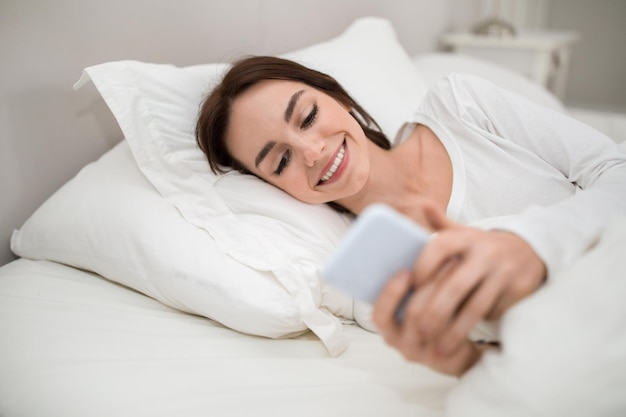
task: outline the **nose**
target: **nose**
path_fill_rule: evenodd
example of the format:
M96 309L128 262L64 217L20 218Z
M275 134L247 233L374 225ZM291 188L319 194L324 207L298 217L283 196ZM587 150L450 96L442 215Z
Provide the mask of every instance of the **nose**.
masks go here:
M306 166L310 167L314 166L316 162L320 159L325 149L325 142L320 138L313 138L309 137L299 141L299 146L301 150Z

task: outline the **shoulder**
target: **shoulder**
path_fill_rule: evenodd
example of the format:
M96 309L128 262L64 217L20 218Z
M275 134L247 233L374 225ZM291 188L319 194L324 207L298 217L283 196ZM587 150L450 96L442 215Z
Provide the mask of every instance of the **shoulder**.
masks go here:
M490 93L496 93L500 90L495 84L481 77L474 75L462 73L451 73L436 81L428 93L433 95L447 97L454 99L466 97L480 97Z
M464 113L469 109L474 108L481 108L494 100L499 94L497 87L487 80L477 76L463 73L451 73L437 80L431 87L422 102L421 110L432 115L437 116L448 113L459 116Z

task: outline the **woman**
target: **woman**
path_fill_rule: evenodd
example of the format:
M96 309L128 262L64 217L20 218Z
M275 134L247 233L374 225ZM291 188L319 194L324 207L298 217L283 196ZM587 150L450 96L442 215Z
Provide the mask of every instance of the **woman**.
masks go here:
M374 307L374 319L386 341L409 358L449 374L461 375L480 357L481 347L467 340L468 333L479 320L497 318L509 307L532 292L593 244L612 216L626 212L626 158L611 141L594 130L564 116L536 106L485 81L470 76L449 76L439 82L428 94L412 120L408 120L392 147L368 113L359 106L333 78L292 62L272 57L253 57L237 62L205 101L201 109L196 130L198 142L214 172L234 169L255 175L307 203L328 203L357 214L373 202L388 204L439 234L426 248L411 271L401 272L391 279ZM402 323L395 322L394 311L406 292L415 287ZM499 216L491 231L461 225Z

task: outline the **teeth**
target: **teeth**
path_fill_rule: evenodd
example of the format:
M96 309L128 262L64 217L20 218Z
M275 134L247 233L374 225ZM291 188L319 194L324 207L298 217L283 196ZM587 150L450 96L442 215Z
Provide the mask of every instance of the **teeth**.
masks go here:
M322 176L321 182L325 182L329 180L334 174L341 163L344 156L345 150L345 143L344 143L341 148L336 157L331 167L323 177Z

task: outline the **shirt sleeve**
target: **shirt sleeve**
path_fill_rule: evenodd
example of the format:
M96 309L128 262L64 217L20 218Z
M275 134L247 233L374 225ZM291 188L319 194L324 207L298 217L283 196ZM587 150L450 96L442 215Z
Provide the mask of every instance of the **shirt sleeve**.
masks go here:
M452 75L446 79L448 93L454 95L455 111L464 123L471 124L473 128L486 130L527 149L562 173L564 179L576 185L577 192L570 197L548 207L530 206L519 215L505 218L490 227L515 233L527 241L546 264L549 277L554 276L597 242L601 233L615 217L626 214L626 152L608 137L592 128L566 115L536 104L519 95L499 88L487 81L474 76Z

